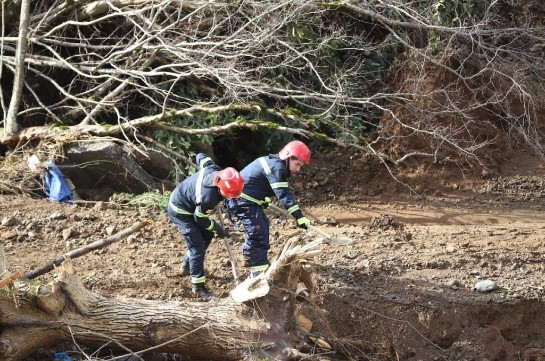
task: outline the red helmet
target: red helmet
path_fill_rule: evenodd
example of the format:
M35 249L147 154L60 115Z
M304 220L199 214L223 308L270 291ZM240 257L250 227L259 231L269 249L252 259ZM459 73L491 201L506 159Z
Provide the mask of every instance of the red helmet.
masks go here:
M280 150L279 155L280 159L284 160L292 156L297 158L302 161L306 164L310 164L310 157L311 153L309 148L301 141L292 141L287 144Z
M242 177L238 171L231 167L229 167L217 172L213 180L213 184L221 189L225 195L226 195L230 198L235 198L240 196L242 192L244 185L244 181Z

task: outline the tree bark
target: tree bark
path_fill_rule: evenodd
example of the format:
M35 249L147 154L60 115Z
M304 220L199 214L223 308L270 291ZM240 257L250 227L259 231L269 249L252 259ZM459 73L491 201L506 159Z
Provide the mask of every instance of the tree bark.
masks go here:
M16 51L16 59L14 81L12 94L5 122L5 128L3 136L4 139L9 139L14 137L18 133L17 115L21 100L24 81L25 63L24 58L25 60L28 39L27 38L29 22L30 6L30 0L22 0L21 4L20 19L18 43Z
M299 339L294 313L295 292L301 271L300 259L315 255L314 249L319 243L303 246L293 246L294 241L288 243L279 257L266 272L265 276L271 286L266 296L238 303L232 297L205 302L170 302L135 300L121 300L104 297L85 288L69 260L63 264L56 284L39 287L34 298L20 298L17 306L8 294L0 290L0 359L7 361L17 361L41 348L64 342L75 342L79 345L103 346L108 343L107 349L120 349L130 354L150 351L174 353L210 360L237 360L249 356L272 359L289 353ZM238 286L251 293L253 279Z

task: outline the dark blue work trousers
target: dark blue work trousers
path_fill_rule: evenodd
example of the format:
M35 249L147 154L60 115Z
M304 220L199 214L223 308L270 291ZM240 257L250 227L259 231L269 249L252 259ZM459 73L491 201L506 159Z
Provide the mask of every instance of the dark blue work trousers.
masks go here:
M214 235L213 232L201 229L197 225L193 217L194 216L179 214L169 208L167 213L169 217L179 230L186 242L187 247L189 251L189 258L190 272L192 283L201 283L205 281L204 262L206 251Z
M268 264L268 251L270 247L269 240L269 222L261 206L249 201L239 198L231 198L226 202L230 212L236 216L242 223L246 231L245 241L242 247L242 252L245 259L250 261L252 267L266 265Z

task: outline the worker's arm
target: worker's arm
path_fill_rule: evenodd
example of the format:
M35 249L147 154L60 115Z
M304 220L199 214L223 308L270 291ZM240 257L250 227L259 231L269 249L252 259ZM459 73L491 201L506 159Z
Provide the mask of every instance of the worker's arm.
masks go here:
M275 194L279 200L293 217L298 220L304 218L302 212L299 207L296 201L292 191L289 186L287 179L287 171L283 169L272 167L270 174L267 174L267 178L272 189Z
M215 233L219 237L226 237L229 235L226 231L221 225L210 218L210 214L214 207L205 203L197 204L196 210L195 208L194 218L198 225L202 228Z

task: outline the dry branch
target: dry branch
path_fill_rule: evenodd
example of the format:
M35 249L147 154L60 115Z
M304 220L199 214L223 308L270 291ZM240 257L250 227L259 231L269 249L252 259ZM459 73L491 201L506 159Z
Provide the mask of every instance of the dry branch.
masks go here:
M523 4L492 2L480 13L475 5L463 13L441 14L446 20L429 17L444 9L426 2L356 1L349 4L326 4L316 1L285 0L272 3L249 1L243 3L167 0L152 2L137 0L93 1L85 0L32 8L28 41L33 44L24 60L29 77L23 99L28 106L19 116L51 120L70 126L93 121L108 123L108 127L72 128L73 134L114 135L132 136L134 128L150 127L192 136L221 133L239 127L256 127L322 140L342 146L349 145L375 156L393 173L392 165L426 157L435 162L461 160L470 164L482 164L486 147L503 142L524 143L544 155L541 120L543 85L535 80L543 78L542 47L545 37L541 23L524 12ZM13 32L2 36L2 63L7 71L17 72L19 60L14 45L20 35ZM63 131L34 128L22 131L21 140L65 136ZM171 119L194 117L192 125L186 129L160 123ZM228 111L228 115L209 122L203 114ZM528 18L503 17L504 6ZM375 130L373 141L364 138L368 130ZM45 94L39 89L53 89ZM10 138L13 145L19 139Z
M71 251L59 256L52 261L24 275L24 279L32 279L44 274L52 270L56 267L61 265L64 261L82 256L88 253L102 248L111 245L111 244L123 239L133 233L138 231L150 223L150 221L143 221L136 223L130 227L123 230L105 239L97 241L83 247Z

